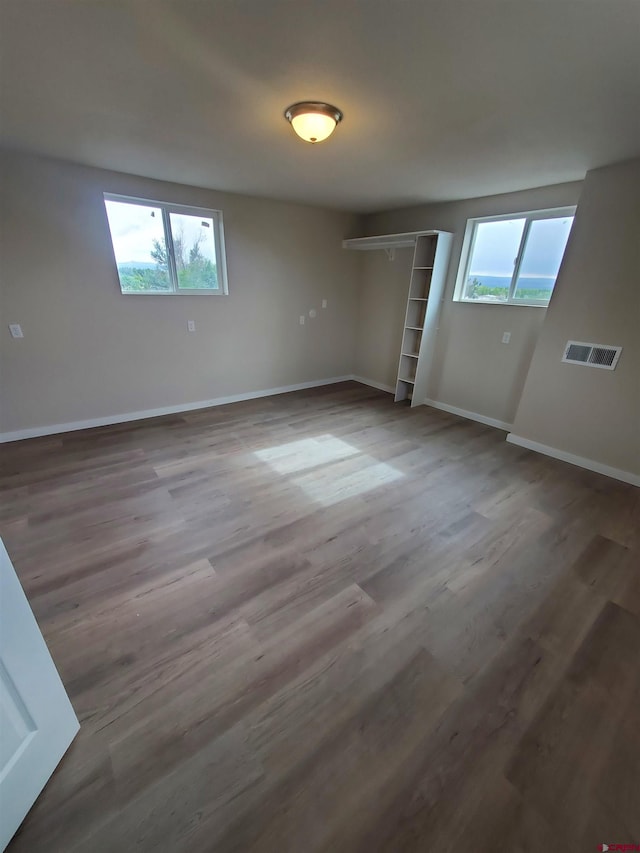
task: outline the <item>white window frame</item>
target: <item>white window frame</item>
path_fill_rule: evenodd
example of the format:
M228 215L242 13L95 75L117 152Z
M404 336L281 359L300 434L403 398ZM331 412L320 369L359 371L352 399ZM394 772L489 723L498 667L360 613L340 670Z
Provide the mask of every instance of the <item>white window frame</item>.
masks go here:
M114 260L120 291L124 296L186 296L190 295L207 296L228 296L228 284L225 243L222 211L218 210L177 204L150 199L104 192L103 197L105 201L123 202L143 206L153 206L161 209L169 266L168 272L172 290L168 291L123 291L114 252ZM179 288L172 235L169 217L170 213L193 215L211 219L213 223L213 232L216 257L216 267L219 287L215 289L199 288L195 289ZM107 222L112 249L113 243L109 224Z
M514 296L517 286L521 265L526 248L532 222L539 220L545 220L575 216L576 206L512 213L491 216L470 218L467 221L453 299L454 301L478 305L511 305L548 308L549 301L515 299ZM477 233L477 226L482 223L519 219L525 219L521 240L515 260L507 301L468 298L464 295Z

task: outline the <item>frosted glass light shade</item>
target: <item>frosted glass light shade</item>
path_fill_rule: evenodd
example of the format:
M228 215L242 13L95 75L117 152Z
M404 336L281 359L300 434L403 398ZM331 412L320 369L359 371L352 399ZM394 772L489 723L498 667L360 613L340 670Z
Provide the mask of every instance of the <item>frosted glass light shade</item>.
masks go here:
M313 143L321 141L329 137L336 127L336 123L333 118L322 114L304 113L292 118L291 123L297 135L306 141Z
M338 122L342 120L342 111L328 104L316 102L300 102L289 107L285 112L285 116L292 126L297 135L304 140L311 143L316 143L327 139L333 132Z

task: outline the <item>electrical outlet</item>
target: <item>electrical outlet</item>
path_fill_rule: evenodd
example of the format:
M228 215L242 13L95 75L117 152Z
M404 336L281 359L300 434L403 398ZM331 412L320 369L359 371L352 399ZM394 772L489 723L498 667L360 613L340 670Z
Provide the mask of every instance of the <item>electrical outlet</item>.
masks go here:
M504 332L502 338L502 344L506 344L510 343L511 333L509 332Z
M24 337L22 329L20 324L9 324L9 328L11 336L16 339Z
M309 317L313 319L314 318L318 315L317 314L316 310L312 308L312 309L309 310Z
M300 325L304 325L305 323L305 315L300 315L299 321Z
M325 309L327 308L328 303L327 299L323 299L322 302L322 308Z
M189 332L194 332L196 331L196 327L195 322L194 320L188 320L187 325L187 327Z

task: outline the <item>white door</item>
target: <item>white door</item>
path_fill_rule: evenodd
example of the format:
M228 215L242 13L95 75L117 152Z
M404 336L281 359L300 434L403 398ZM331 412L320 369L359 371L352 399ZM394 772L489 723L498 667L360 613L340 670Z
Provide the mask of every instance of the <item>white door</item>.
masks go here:
M73 739L79 728L78 721L2 541L0 539L0 850L4 850Z

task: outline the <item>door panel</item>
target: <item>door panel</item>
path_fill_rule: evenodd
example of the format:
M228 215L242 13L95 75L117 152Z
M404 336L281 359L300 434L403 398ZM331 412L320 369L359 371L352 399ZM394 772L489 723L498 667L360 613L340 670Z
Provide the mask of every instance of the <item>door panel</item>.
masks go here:
M0 539L0 850L4 849L54 770L79 728L77 719L4 546Z

